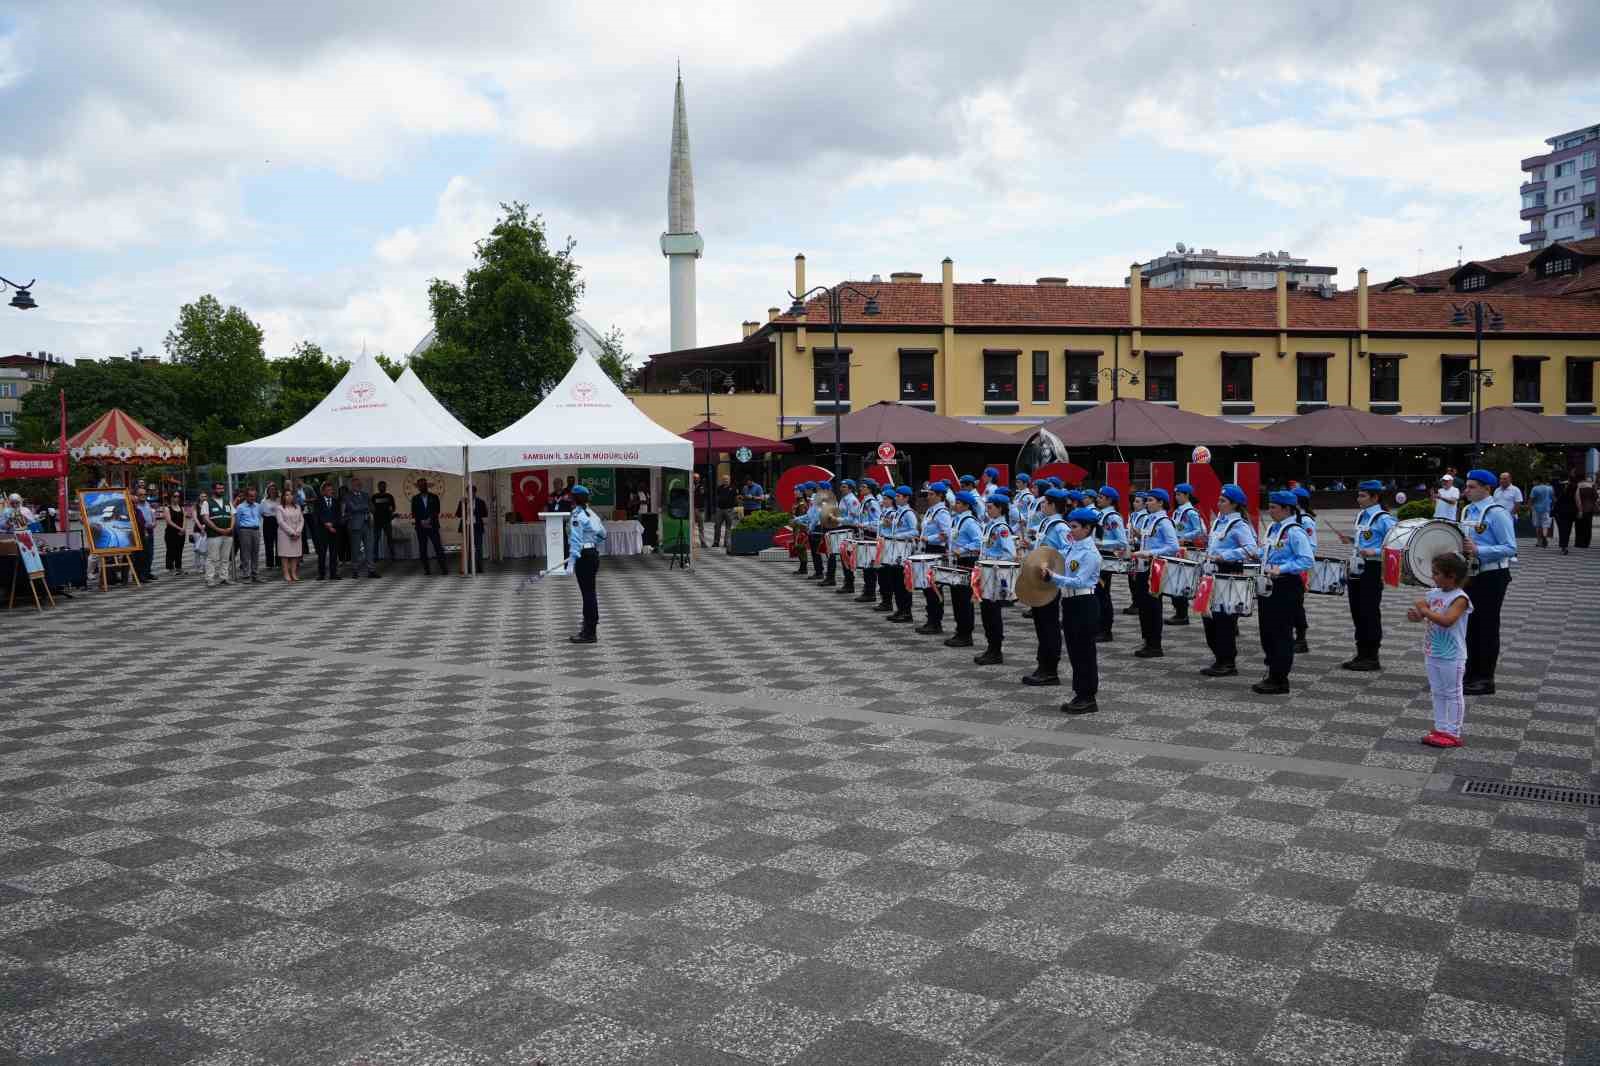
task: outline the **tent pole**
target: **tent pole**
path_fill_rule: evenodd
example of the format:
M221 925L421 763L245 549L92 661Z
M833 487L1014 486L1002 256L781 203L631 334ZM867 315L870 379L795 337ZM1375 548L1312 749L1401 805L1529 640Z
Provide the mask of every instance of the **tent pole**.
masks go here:
M462 549L462 562L461 571L464 577L471 574L472 534L472 523L475 509L471 503L471 474L467 446L462 447L463 478L463 498L460 505L462 509L464 538Z

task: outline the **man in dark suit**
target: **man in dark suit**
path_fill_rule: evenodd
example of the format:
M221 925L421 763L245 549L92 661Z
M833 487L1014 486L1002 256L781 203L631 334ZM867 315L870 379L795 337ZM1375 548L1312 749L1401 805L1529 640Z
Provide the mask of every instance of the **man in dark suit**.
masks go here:
M477 487L473 483L470 493L474 522L472 531L473 539L473 551L470 563L470 572L474 575L481 575L483 569L485 532L489 515L487 502L478 496ZM466 501L459 501L454 515L460 520L463 516ZM458 521L458 533L465 533L463 521Z
M343 503L334 495L334 485L331 479L323 480L310 520L314 523L315 543L318 560L318 580L340 580L338 549L339 534L344 522Z
M418 492L412 497L410 505L417 537L418 552L426 575L431 573L427 546L432 545L439 563L441 576L448 573L440 533L439 522L441 506L438 495L429 491L426 479L417 479Z

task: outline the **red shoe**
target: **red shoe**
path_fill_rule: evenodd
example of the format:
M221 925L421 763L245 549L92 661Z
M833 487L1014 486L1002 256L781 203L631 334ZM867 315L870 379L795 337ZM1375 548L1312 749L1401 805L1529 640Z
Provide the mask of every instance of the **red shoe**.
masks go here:
M1440 748L1455 748L1461 746L1461 741L1456 737L1436 730L1421 739L1421 743L1425 745Z

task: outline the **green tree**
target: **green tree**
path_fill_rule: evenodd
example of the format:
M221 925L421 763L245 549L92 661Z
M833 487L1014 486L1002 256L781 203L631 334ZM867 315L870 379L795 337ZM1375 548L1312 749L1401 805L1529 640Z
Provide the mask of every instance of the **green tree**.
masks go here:
M69 435L80 430L112 408L120 408L153 431L168 437L187 437L189 429L177 369L169 364L148 365L128 360L83 361L57 367L50 382L35 386L22 397L18 422L19 446L29 450L50 451L60 447L59 395L66 392Z
M384 370L391 380L397 380L405 368L405 363L401 360L395 360L380 352L374 357L374 361Z
M626 351L623 340L623 334L619 327L613 326L601 340L601 353L597 358L597 362L610 378L621 388L625 390L632 387L637 376L637 370L631 366L632 353Z
M263 434L277 431L292 425L311 411L338 383L349 368L347 360L330 358L315 342L303 341L295 346L291 355L271 361L269 365L274 379L269 391L270 397L262 423L257 429Z
M224 461L219 446L247 439L264 421L268 388L274 376L263 351L263 331L237 306L224 307L210 293L180 308L176 324L165 336L164 345L173 363L187 373L178 375L188 416L194 428L192 440L205 453L197 458L206 461Z
M575 356L575 334L569 321L583 288L570 239L558 250L549 245L542 217L530 214L525 203L502 204L503 214L486 238L477 243L475 262L459 284L435 278L428 286L436 338L434 345L413 359L413 368L441 402L472 430L487 436L520 417L552 388L571 366Z

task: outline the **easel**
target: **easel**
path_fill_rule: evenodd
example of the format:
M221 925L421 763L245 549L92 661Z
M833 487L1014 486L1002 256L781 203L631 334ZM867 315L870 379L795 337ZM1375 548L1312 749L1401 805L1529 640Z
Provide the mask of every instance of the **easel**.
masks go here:
M44 589L48 603L52 608L56 606L54 599L44 572L28 572L29 587L37 610L42 611L42 605L38 593L40 586ZM14 608L16 600L16 588L18 577L25 571L19 556L17 569L13 571L8 605L8 609Z
M99 587L102 592L108 591L108 572L114 567L124 569L131 585L142 588L133 559L133 552L112 552L98 555L99 563Z

